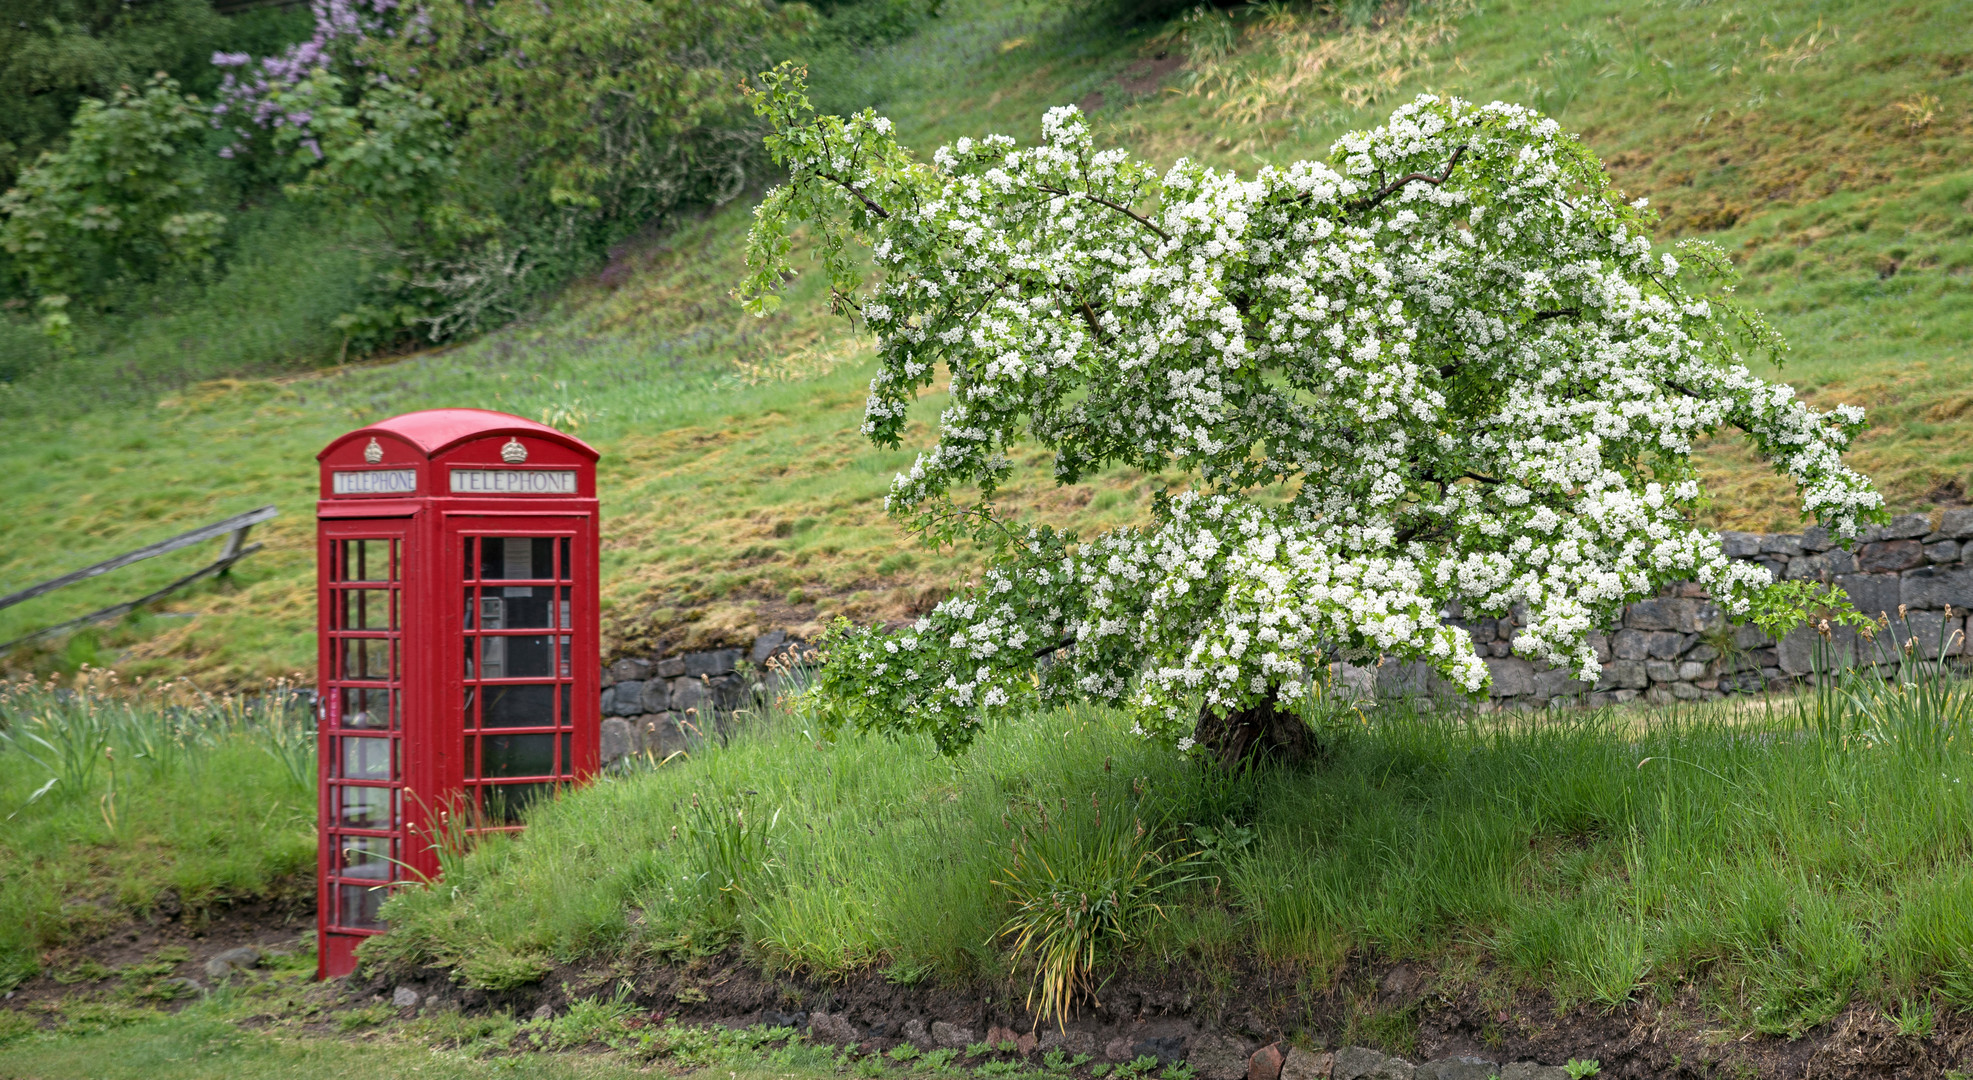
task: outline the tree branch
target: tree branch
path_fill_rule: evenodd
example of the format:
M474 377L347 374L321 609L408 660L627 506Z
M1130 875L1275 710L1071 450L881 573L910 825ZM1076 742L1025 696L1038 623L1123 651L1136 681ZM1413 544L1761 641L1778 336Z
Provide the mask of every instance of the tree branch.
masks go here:
M1039 190L1067 197L1082 197L1123 214L1158 236L1161 240L1170 241L1170 235L1149 220L1127 207L1088 192L1075 192L1045 185L1036 185Z
M1033 658L1039 659L1076 644L1077 639L1072 636L1063 639L1057 643L1043 647L1032 654Z
M872 213L882 220L886 220L891 216L887 211L868 197L861 189L829 172L819 170L814 174L836 184L856 197Z
M1581 307L1571 307L1562 309L1540 311L1535 314L1531 321L1537 322L1560 317L1573 317L1581 314Z
M1463 144L1456 148L1443 171L1436 176L1426 173L1412 173L1387 183L1370 195L1344 204L1345 209L1354 213L1373 208L1411 182L1419 180L1438 187L1447 181L1468 147Z

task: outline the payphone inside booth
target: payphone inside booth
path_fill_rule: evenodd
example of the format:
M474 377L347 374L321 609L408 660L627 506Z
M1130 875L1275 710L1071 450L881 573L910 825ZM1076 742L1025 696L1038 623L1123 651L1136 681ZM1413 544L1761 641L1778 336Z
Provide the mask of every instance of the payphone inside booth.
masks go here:
M527 806L589 776L597 767L599 727L598 523L593 450L578 439L524 418L480 410L447 409L407 414L346 434L322 451L318 510L320 738L318 976L332 977L353 971L356 945L384 928L378 910L394 885L437 877L439 847L480 831L517 829Z

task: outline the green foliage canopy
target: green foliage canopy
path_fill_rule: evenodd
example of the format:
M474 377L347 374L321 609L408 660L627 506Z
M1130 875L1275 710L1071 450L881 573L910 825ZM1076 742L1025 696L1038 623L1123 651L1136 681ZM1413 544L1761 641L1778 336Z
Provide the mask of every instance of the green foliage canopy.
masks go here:
M84 100L65 149L46 152L21 175L19 185L0 195L0 247L10 255L59 322L66 298L88 284L124 278L150 279L165 271L194 269L208 259L226 224L223 214L197 208L204 188L206 163L198 158L207 118L169 77L156 76L140 94L124 87L110 101Z

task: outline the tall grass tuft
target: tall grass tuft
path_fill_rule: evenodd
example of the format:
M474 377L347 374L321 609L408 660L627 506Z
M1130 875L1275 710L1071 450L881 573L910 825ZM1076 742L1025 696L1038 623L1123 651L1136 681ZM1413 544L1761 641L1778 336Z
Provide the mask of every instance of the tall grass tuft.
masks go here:
M124 686L109 672L87 670L71 681L0 683L0 930L0 986L10 987L39 971L43 952L170 903L193 919L229 900L309 894L314 856L314 761L312 708L287 685L274 683L251 695L211 696L182 683Z

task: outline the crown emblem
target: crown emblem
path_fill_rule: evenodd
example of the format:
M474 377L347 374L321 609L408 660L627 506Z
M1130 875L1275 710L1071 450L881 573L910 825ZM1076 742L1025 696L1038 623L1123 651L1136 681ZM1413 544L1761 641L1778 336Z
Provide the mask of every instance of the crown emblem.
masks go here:
M373 437L368 444L363 452L363 457L366 463L375 464L380 463L384 455L383 449L377 440Z
M528 459L528 452L525 446L519 442L517 438L512 438L501 448L501 459L508 464L522 464Z

